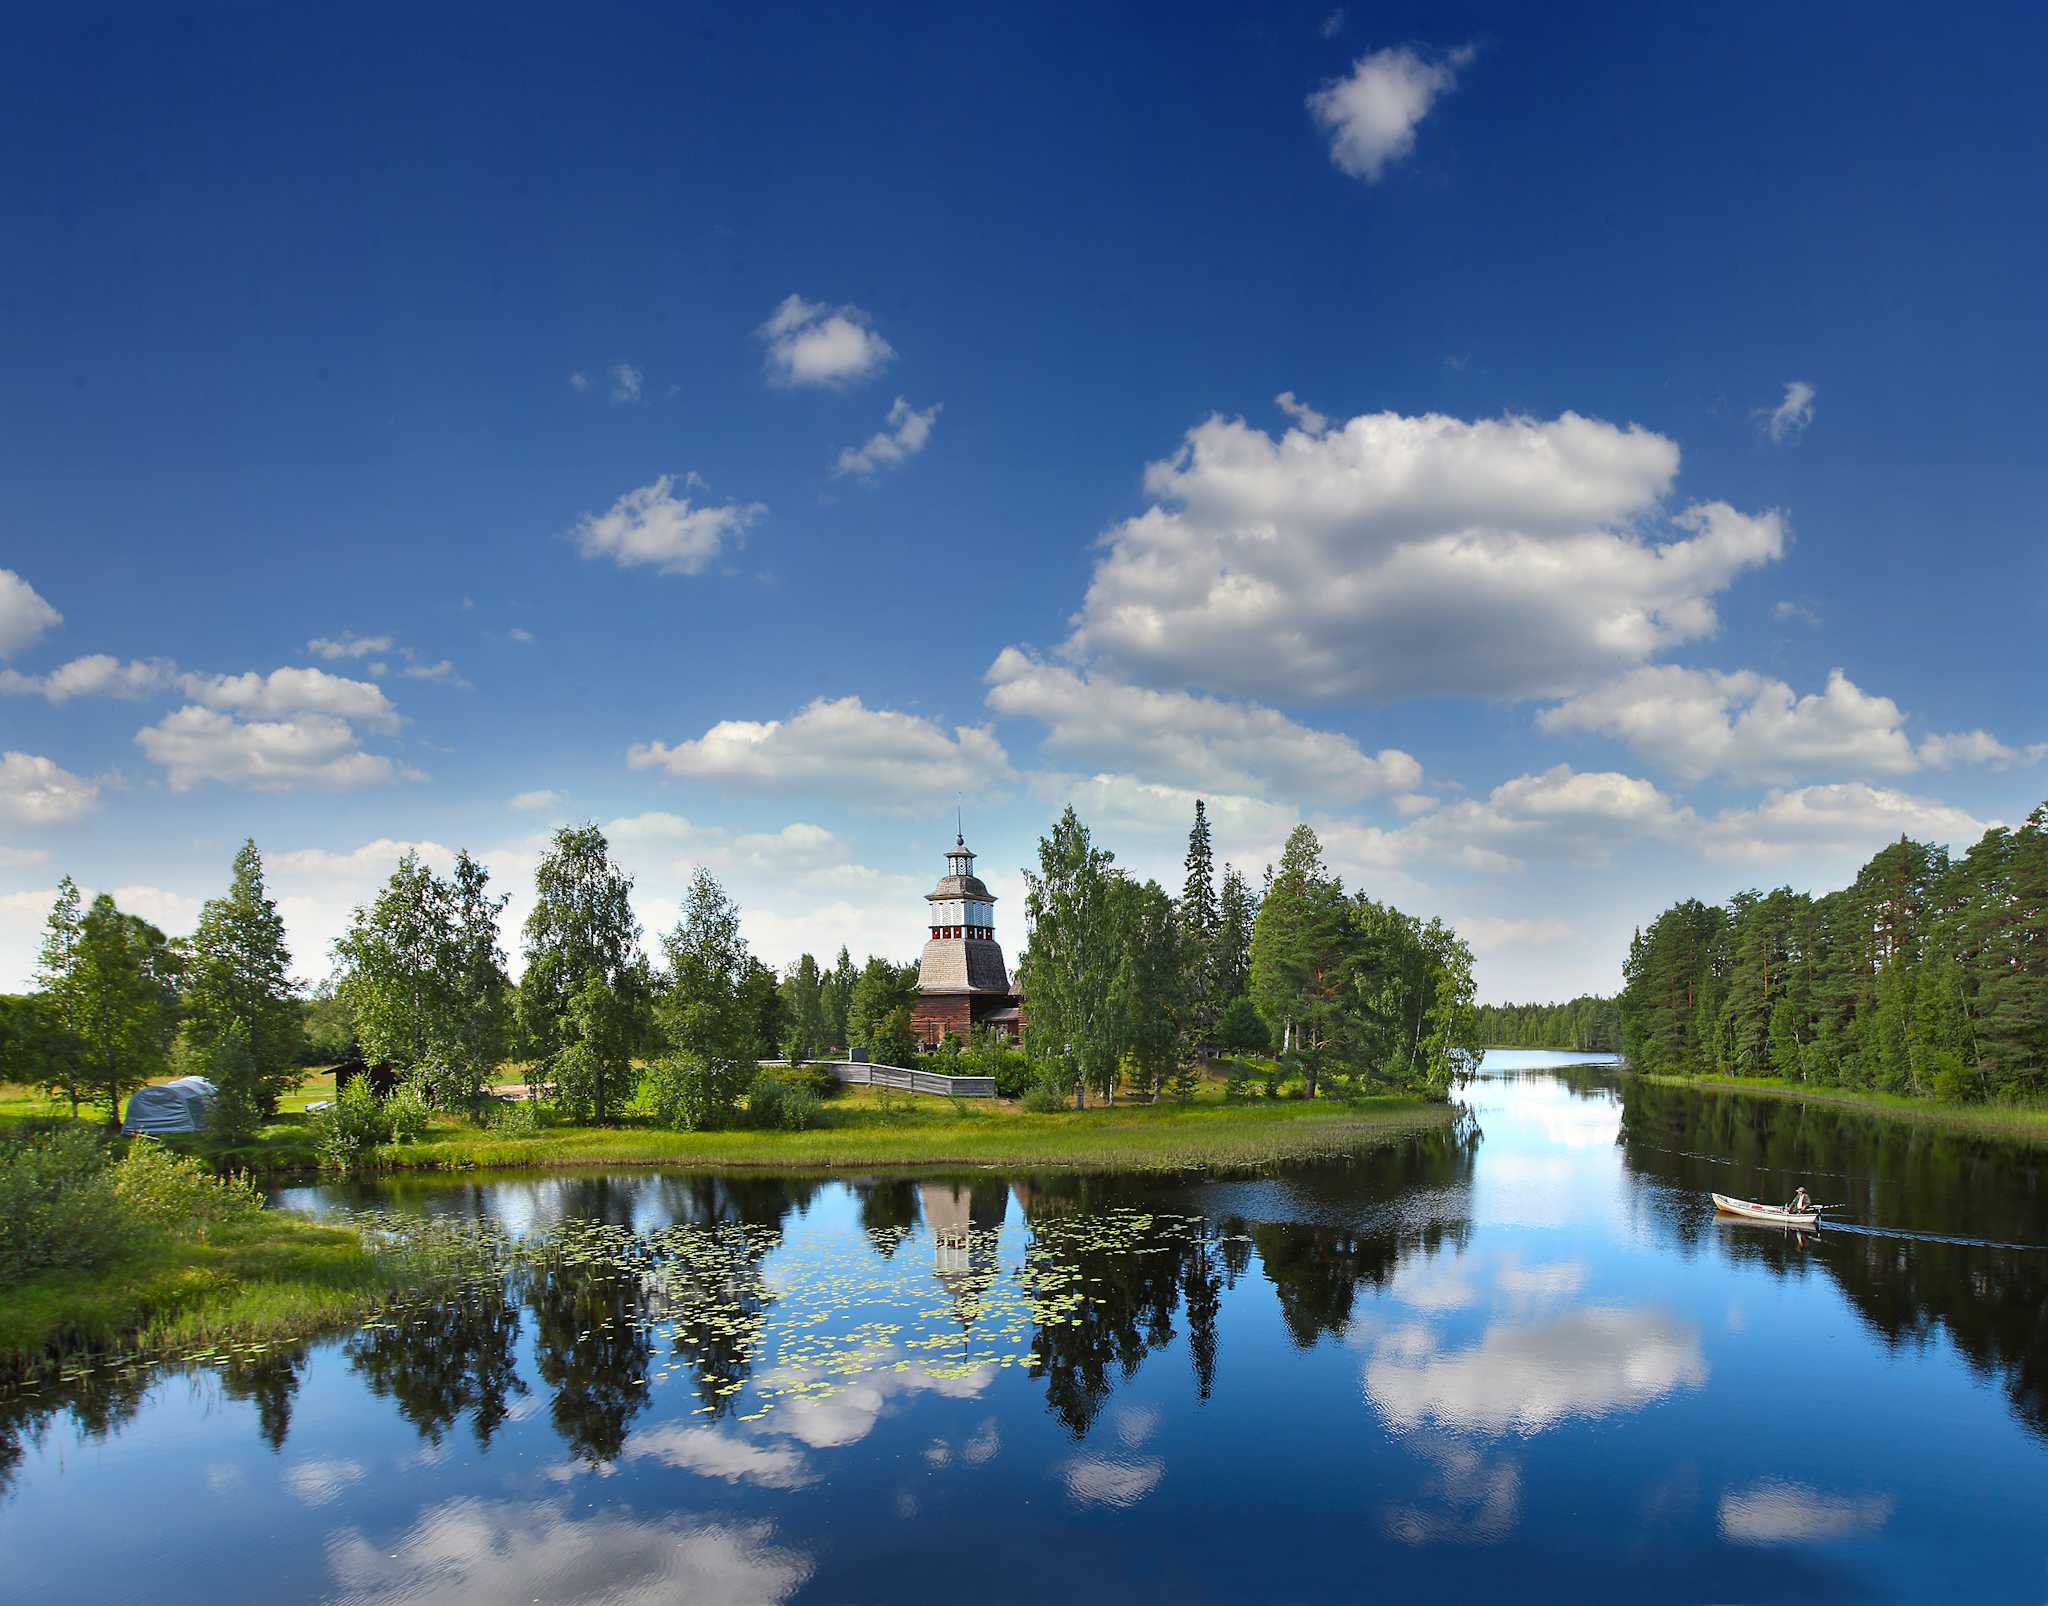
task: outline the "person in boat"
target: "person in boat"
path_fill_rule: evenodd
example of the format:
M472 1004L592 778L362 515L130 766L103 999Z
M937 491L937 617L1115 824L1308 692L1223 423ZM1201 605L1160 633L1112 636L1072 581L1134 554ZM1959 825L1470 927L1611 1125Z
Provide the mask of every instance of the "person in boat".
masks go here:
M1811 1213L1813 1207L1809 1195L1802 1183L1797 1189L1793 1198L1786 1208L1788 1213L1799 1214Z

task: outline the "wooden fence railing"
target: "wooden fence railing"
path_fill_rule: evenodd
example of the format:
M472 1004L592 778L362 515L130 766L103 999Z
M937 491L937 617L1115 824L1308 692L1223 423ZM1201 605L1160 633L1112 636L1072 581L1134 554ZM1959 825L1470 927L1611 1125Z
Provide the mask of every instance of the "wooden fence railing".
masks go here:
M941 1096L994 1098L996 1093L994 1078L985 1076L953 1076L900 1067L843 1061L815 1061L831 1071L842 1084L882 1086L900 1090ZM762 1060L760 1065L770 1068L787 1063L777 1060Z

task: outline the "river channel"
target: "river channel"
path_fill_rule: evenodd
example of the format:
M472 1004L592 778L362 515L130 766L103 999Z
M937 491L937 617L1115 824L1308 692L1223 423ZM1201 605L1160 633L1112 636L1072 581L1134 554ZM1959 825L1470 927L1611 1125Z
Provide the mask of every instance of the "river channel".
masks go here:
M0 1599L25 1601L282 1602L1572 1599L2042 1601L2048 1585L2048 1210L2041 1153L1799 1104L1653 1086L1570 1055L1492 1052L1456 1126L1385 1151L1236 1181L983 1173L825 1179L644 1171L419 1179L284 1191L283 1205L433 1217L482 1246L461 1285L355 1332L302 1346L197 1356L0 1411ZM1842 1216L1817 1235L1717 1220L1710 1191L1782 1201L1801 1182Z

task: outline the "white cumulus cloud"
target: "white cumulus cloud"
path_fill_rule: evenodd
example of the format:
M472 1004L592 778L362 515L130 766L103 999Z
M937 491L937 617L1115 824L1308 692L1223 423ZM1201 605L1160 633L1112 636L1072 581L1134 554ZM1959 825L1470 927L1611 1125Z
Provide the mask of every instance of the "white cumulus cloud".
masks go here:
M873 434L862 446L841 449L834 471L835 475L874 476L881 468L898 466L923 450L929 441L941 403L920 411L911 407L905 398L898 397L887 414L885 430Z
M1750 782L1781 782L1826 774L1904 774L1920 763L1904 730L1905 716L1892 699L1863 692L1839 667L1830 673L1824 691L1800 696L1787 683L1752 672L1723 673L1666 666L1643 667L1539 713L1538 726L1551 733L1592 732L1625 741L1632 749L1689 781L1719 775Z
M47 757L10 751L0 754L0 821L26 828L60 825L79 819L97 806L100 786L66 770Z
M28 582L11 569L0 569L0 659L5 659L33 643L46 631L62 625L62 615L35 591Z
M2020 747L2011 746L1979 729L1961 733L1934 734L1922 739L1915 751L1921 763L1929 768L1946 769L1962 765L1978 765L1992 769L2003 769L2039 763L2048 756L2048 743L2039 742Z
M274 719L297 714L315 714L357 722L377 729L394 730L399 722L397 713L381 688L372 683L346 678L319 669L285 667L265 675L254 672L232 675L185 674L178 681L184 695L208 708L229 711L248 718Z
M1976 818L1963 809L1936 800L1858 781L1771 790L1757 805L1722 810L1699 832L1699 845L1709 857L1751 863L1797 859L1808 863L1817 854L1865 856L1901 836L1966 847L1994 823Z
M137 733L135 740L150 760L163 768L172 791L188 791L210 780L267 792L297 789L342 790L385 782L400 772L390 759L364 751L347 719L310 712L283 719L243 721L217 709L189 704Z
M987 672L989 706L1000 713L1034 719L1046 728L1041 744L1049 753L1105 768L1126 768L1151 780L1178 786L1275 796L1297 802L1348 803L1391 793L1410 793L1422 784L1422 767L1411 755L1392 747L1369 755L1348 735L1305 727L1271 708L1179 691L1152 690L1041 661L1014 647L1005 649Z
M1439 59L1430 59L1410 47L1389 47L1358 58L1347 75L1327 82L1308 97L1307 106L1316 124L1329 136L1331 158L1341 171L1370 183L1377 182L1389 165L1407 156L1414 149L1417 127L1440 98L1456 87L1456 73L1474 57L1470 47L1462 47Z
M93 654L74 659L42 675L28 675L12 670L0 671L0 694L40 696L54 704L81 697L135 698L165 689L176 681L176 666L168 660L123 661L107 654Z
M1563 695L1719 628L1713 599L1745 572L1781 556L1786 532L1777 514L1746 515L1721 502L1697 503L1658 519L1678 470L1679 448L1663 435L1566 413L1548 422L1520 416L1478 421L1381 413L1322 428L1290 427L1278 440L1240 420L1215 417L1189 431L1180 449L1145 473L1155 506L1111 530L1065 651L1108 663L1136 679L1292 700L1458 693L1518 696Z
M752 526L767 513L766 505L733 503L693 505L686 491L703 485L694 473L684 477L685 494L677 495L675 476L663 474L650 484L623 494L604 515L585 515L570 533L585 558L607 557L623 568L653 566L659 573L697 575L722 554L728 542L738 545ZM515 629L513 639L532 639Z
M850 305L831 308L791 293L756 331L766 348L766 360L771 380L784 385L842 388L878 373L897 353L874 328L867 312Z
M631 768L658 768L676 776L757 791L828 791L851 802L888 807L928 804L958 791L978 791L1009 776L1007 755L988 729L962 726L949 732L933 721L907 713L866 707L857 695L834 700L819 698L785 720L726 720L713 725L701 736L671 745L656 741L633 745L627 757Z
M1753 783L1782 783L1821 776L1900 775L1922 769L1973 765L2002 770L2048 757L2048 743L2015 748L1982 730L1926 736L1915 745L1906 732L1907 717L1892 699L1863 692L1839 667L1830 672L1824 691L1800 696L1785 682L1750 671L1728 673L1660 666L1640 668L1539 713L1538 726L1551 733L1589 731L1627 742L1632 749L1689 781L1716 775Z

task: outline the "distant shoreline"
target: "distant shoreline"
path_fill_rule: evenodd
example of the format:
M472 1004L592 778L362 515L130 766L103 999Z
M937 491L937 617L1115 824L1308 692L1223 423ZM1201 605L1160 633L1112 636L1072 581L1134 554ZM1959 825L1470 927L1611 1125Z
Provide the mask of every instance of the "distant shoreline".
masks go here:
M2048 1147L2048 1107L1943 1104L1930 1099L1857 1089L1812 1086L1775 1078L1700 1077L1626 1071L1654 1085L1733 1093L1769 1099L1803 1102L1931 1126L1956 1133Z

